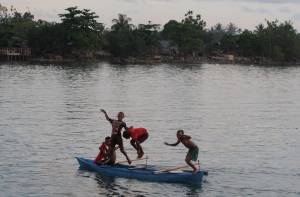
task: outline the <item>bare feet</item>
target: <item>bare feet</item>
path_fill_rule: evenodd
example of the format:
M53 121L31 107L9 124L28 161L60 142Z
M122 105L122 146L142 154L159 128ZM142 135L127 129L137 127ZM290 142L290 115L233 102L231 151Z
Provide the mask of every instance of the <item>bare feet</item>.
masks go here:
M197 167L193 168L193 174L197 174L197 173L200 169L200 165L197 169Z
M138 154L138 158L141 159L143 157L144 153L145 152L140 151Z
M129 165L131 165L132 161L129 159L127 160Z
M196 169L194 169L192 173L195 174L197 174L198 170Z
M138 157L136 158L139 158L140 152L138 149L137 152Z

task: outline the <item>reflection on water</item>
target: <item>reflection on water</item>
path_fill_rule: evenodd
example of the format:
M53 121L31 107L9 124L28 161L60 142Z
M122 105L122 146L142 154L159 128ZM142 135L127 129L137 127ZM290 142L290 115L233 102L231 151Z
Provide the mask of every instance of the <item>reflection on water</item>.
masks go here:
M144 196L241 196L247 195L262 196L299 196L300 137L299 128L300 102L300 67L266 67L231 65L112 65L105 63L78 63L66 65L14 64L0 64L0 151L0 193L6 196L97 196L105 195ZM199 157L202 168L208 170L209 174L201 188L177 184L162 184L117 178L103 177L91 172L79 171L74 156L82 156L92 158L97 155L99 145L110 132L110 126L98 110L103 107L113 118L119 110L125 112L125 121L130 125L146 127L150 133L150 137L143 145L151 165L170 166L182 166L187 151L183 146L169 147L163 145L163 141L176 142L176 129L184 129L200 147ZM135 158L137 154L125 139L124 144L131 158ZM123 156L118 152L119 160L124 160Z
M97 182L99 190L99 195L114 196L114 195L121 196L119 195L129 196L127 195L134 196L155 196L160 195L162 190L163 191L170 187L177 189L175 190L180 190L180 194L184 190L187 196L195 196L202 192L202 187L193 185L181 184L173 184L173 185L165 183L160 183L160 184L129 179L120 178L116 178L104 176L95 173L82 170L78 170L78 176L84 178L93 179ZM154 189L152 194L147 190L150 188ZM157 189L159 192L155 192Z

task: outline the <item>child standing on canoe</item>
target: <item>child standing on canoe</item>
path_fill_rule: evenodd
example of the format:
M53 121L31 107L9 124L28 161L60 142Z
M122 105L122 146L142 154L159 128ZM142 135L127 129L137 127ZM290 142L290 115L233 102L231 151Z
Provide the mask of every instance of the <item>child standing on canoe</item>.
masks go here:
M191 141L191 137L187 135L184 135L184 131L182 130L178 130L177 133L177 139L178 139L176 143L170 144L166 142L164 143L167 145L172 146L176 146L181 142L185 147L189 149L188 154L187 152L186 158L185 160L187 164L193 168L193 173L195 173L197 172L197 168L196 167L191 161L196 161L198 157L198 153L199 151L198 147L195 143Z
M110 151L110 155L112 155L116 145L119 145L120 150L126 158L128 163L131 164L131 161L128 156L124 149L122 137L121 132L123 128L127 131L128 128L127 127L125 122L123 122L124 114L123 112L119 112L117 116L117 120L113 119L110 118L107 114L105 110L101 109L101 112L104 113L106 120L110 122L112 126L111 143L109 153Z
M139 159L143 157L144 153L142 148L140 144L144 142L148 137L148 133L146 129L144 128L133 128L132 126L130 127L129 127L127 131L123 132L123 137L127 139L131 138L130 144L137 150L138 157Z

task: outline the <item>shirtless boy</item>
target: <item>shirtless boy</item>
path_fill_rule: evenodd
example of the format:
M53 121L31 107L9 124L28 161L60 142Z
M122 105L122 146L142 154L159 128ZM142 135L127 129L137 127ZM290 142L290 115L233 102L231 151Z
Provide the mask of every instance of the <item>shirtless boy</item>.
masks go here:
M193 168L193 173L195 173L197 172L197 168L196 167L191 161L196 161L198 157L198 153L199 151L198 147L195 143L191 141L191 137L187 135L184 135L184 131L182 130L178 130L177 133L177 142L172 144L165 142L166 145L172 146L176 146L181 142L185 147L189 149L189 150L186 156L185 160L187 164Z
M101 109L101 112L104 113L106 120L110 122L112 126L111 141L110 150L110 154L113 155L113 151L115 150L115 146L118 145L119 145L120 150L126 158L128 163L131 164L131 161L124 149L122 137L121 132L123 128L127 131L128 128L127 127L125 122L123 122L124 114L123 112L119 112L117 116L117 119L111 119L107 114L105 110Z

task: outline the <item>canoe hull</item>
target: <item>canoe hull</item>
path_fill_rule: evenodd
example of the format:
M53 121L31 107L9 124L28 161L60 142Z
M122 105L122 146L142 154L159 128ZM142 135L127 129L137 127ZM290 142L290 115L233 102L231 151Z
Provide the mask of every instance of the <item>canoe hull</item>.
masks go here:
M202 180L205 173L204 171L200 171L196 174L192 174L191 172L182 172L178 173L166 172L158 172L152 168L141 169L132 167L127 165L122 165L120 164L111 166L105 165L98 165L94 164L92 160L81 158L76 157L81 169L83 169L96 172L103 175L111 177L121 177L125 178L136 179L144 181L160 182L173 183L196 184L198 185L202 183Z

